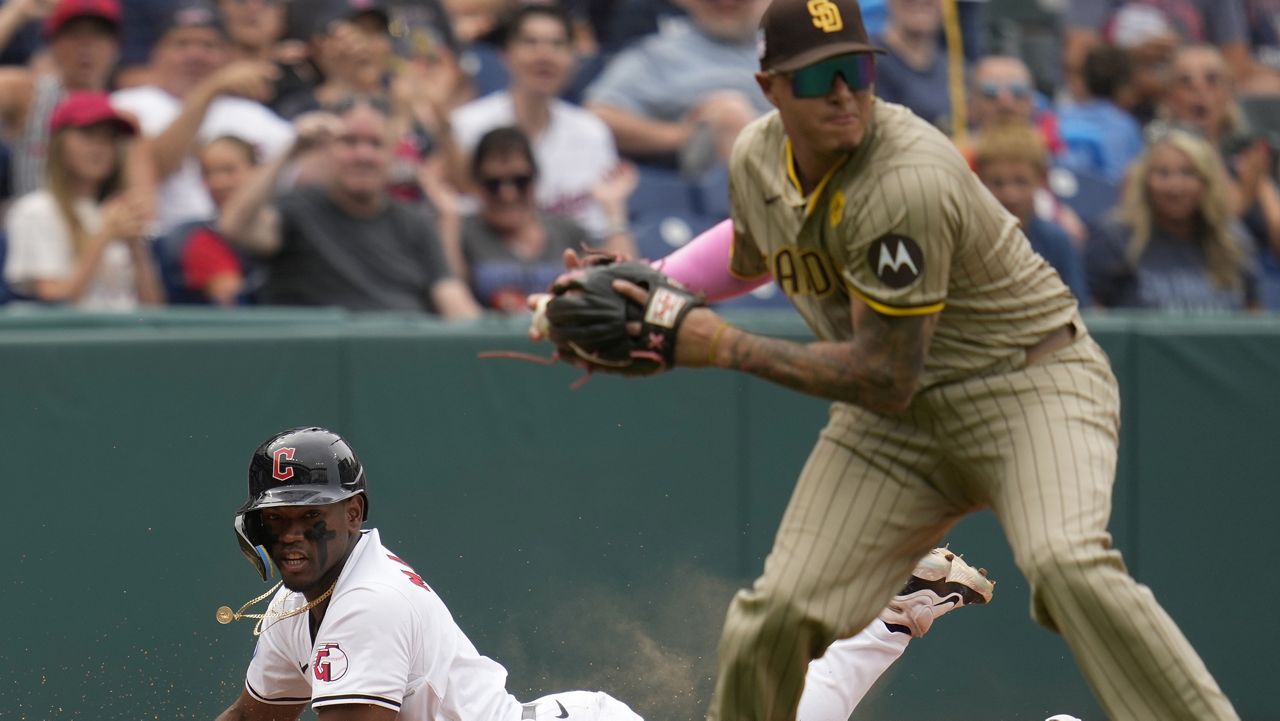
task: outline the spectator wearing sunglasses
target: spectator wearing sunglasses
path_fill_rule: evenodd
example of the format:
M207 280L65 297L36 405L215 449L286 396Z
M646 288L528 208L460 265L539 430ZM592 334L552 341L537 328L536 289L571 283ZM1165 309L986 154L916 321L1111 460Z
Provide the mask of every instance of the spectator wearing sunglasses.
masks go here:
M619 161L611 130L595 114L558 98L571 79L574 62L572 19L566 10L554 5L523 5L507 18L502 35L504 59L512 79L507 89L488 95L454 110L450 124L461 153L474 153L482 136L496 128L515 124L530 138L539 170L535 197L540 209L569 217L591 234L592 243L626 255L634 255L634 245L627 230L627 206L607 208L595 198L593 190L613 173Z
M516 127L500 127L486 133L480 138L472 158L471 171L480 203L478 212L464 219L461 234L461 246L465 275L474 296L484 307L510 313L526 312L525 298L530 294L544 291L563 270L563 254L566 249L581 250L588 244L589 234L571 219L539 210L535 198L539 170L529 138Z
M940 43L942 21L941 0L888 0L886 4L888 18L882 34L872 40L889 51L877 64L876 95L884 100L905 105L922 118L940 128L947 129L951 113L948 58Z
M971 77L971 91L968 104L972 133L971 142L976 142L986 128L1011 124L1023 124L1037 128L1052 157L1056 157L1063 148L1056 115L1049 110L1037 108L1030 70L1022 60L1016 57L995 55L984 58L975 65ZM1085 225L1076 214L1045 188L1037 188L1035 194L1037 215L1062 227L1076 244L1082 245L1087 237ZM972 161L973 145L962 146L962 151Z
M1099 45L1090 51L1085 60L1083 73L1087 97L1078 103L1059 109L1060 130L1067 148L1059 160L1061 164L1075 171L1092 173L1114 182L1121 181L1131 164L1143 151L1144 143L1140 127L1132 115L1121 108L1129 102L1131 94L1131 68L1128 53L1109 45Z
M298 139L290 154L266 164L228 201L217 226L223 236L265 259L268 276L258 296L263 304L343 307L352 311L391 310L424 312L452 319L475 317L480 312L465 284L452 275L435 228L420 207L392 199L388 186L393 151L388 115L361 97L339 114L313 113L300 116L295 122ZM298 187L275 197L275 187L287 162L313 152L324 157L332 168L324 184Z

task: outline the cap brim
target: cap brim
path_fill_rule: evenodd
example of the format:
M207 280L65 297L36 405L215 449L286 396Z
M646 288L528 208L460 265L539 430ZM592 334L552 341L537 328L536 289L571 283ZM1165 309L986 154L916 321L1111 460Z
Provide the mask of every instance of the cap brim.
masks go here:
M874 53L885 54L886 50L870 44L858 42L842 42L815 47L766 69L773 72L790 72L814 63L836 56L853 53Z

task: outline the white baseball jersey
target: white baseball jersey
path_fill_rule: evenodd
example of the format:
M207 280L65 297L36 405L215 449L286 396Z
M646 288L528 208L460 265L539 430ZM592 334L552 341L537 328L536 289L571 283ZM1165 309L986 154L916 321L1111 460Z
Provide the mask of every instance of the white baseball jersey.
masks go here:
M262 703L295 704L310 701L314 708L352 703L371 704L398 711L402 721L449 719L517 721L524 715L521 704L505 690L506 670L497 662L480 654L457 625L441 599L413 569L381 545L377 530L365 530L338 578L322 623L312 638L307 613L265 624L245 679L247 692ZM271 600L271 613L280 613L306 604L303 595L282 588Z

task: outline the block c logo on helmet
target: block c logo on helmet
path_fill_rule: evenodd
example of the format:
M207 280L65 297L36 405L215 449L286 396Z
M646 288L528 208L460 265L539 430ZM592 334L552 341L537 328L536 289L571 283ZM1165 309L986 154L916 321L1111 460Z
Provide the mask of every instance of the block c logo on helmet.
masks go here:
M293 477L295 470L291 467L286 467L282 466L282 459L293 460L295 455L296 448L283 447L273 451L273 465L272 476L277 480L282 481L286 481Z

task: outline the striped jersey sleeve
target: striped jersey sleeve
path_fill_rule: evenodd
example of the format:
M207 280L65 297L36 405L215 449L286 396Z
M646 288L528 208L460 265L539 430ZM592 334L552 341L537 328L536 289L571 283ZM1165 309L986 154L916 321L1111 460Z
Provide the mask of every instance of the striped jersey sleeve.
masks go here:
M836 234L844 262L842 273L850 292L879 312L888 315L918 315L941 311L946 304L953 255L959 243L962 207L957 190L959 185L943 167L913 165L889 170L876 183L864 185L863 212L846 216Z

